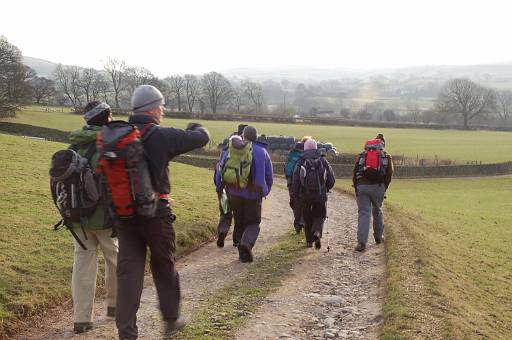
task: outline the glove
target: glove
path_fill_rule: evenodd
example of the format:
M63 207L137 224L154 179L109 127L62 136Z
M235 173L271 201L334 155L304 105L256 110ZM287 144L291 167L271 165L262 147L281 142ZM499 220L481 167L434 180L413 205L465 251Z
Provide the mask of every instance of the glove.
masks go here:
M198 123L190 122L187 126L185 130L188 130L193 131L200 127L202 127L202 125Z

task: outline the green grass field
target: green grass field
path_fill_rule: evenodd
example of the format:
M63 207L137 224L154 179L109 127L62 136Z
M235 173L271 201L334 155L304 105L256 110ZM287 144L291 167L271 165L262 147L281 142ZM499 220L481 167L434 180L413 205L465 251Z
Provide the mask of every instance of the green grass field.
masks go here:
M292 135L299 137L310 135L325 142L331 142L343 153L359 153L366 139L375 137L378 132L383 132L386 138L388 151L394 155L402 155L413 158L417 157L431 159L435 158L459 161L480 161L487 163L510 161L512 157L509 151L509 146L512 142L512 132L478 131L409 129L375 128L293 124L260 123L251 123L257 127L259 132L269 135ZM69 131L82 126L83 122L81 116L62 112L41 112L32 107L18 113L18 118L11 121ZM212 139L217 143L235 130L239 122L213 121L201 121L212 133ZM166 118L162 125L184 128L189 120Z
M72 237L68 231L63 230L56 232L51 227L60 219L51 199L48 172L51 156L55 151L67 147L63 144L26 139L18 137L0 134L0 195L2 199L2 213L0 217L0 293L0 338L7 332L15 331L17 319L34 314L46 307L61 303L70 298L70 290L73 255ZM170 168L174 202L174 211L177 216L175 227L177 234L177 245L179 254L210 238L213 234L216 226L217 210L216 197L211 181L212 171L176 163L172 163Z
M386 338L450 338L467 339L472 338L507 339L512 333L512 211L512 176L481 179L398 180L392 183L388 193L386 223L388 266L388 293L385 310L386 315L385 330ZM342 181L338 186L348 189L349 181Z

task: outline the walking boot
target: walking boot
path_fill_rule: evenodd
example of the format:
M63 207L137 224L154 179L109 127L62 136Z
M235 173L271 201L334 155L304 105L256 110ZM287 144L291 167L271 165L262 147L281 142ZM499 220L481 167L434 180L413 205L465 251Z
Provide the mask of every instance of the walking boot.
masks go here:
M223 248L224 246L224 242L226 235L226 233L222 232L220 232L218 236L217 243L217 245L219 248Z
M179 318L168 320L164 320L165 324L164 335L166 337L173 337L180 330L184 327L185 327L188 321L186 317L182 316L177 317Z
M364 243L358 242L357 247L356 245L355 250L360 252L364 251L366 247Z
M115 318L116 314L116 307L107 306L107 317L110 317Z
M313 236L315 247L316 249L320 249L321 247L320 233L319 232L315 232Z
M244 263L248 263L253 262L253 256L251 251L248 246L244 245L240 245L238 249L239 249L239 257L241 262Z
M80 334L88 331L92 329L93 327L93 326L92 322L85 322L83 323L74 323L74 327L73 329L75 334Z

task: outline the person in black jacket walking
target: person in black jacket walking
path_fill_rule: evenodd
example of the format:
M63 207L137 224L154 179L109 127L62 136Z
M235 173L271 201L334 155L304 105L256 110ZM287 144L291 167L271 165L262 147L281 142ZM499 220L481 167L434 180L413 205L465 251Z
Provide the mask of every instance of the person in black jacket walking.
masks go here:
M315 242L315 248L320 249L324 222L327 216L326 206L327 198L327 192L332 189L335 183L334 173L328 161L322 156L317 148L317 142L313 139L309 139L304 142L304 153L294 170L291 189L291 196L294 201L300 202L305 225L305 235L307 247L311 247Z
M199 124L191 124L184 130L159 126L164 115L164 98L158 89L150 85L141 85L135 89L131 101L133 114L128 121L142 130L149 122L159 127L144 141L144 150L147 156L152 177L160 198L156 214L153 218L137 216L128 220L120 220L118 229L119 249L117 273L118 279L118 292L116 322L120 339L135 339L139 336L136 324L136 314L139 306L143 285L147 246L151 254L150 264L159 299L161 313L165 322L165 335L173 335L186 324L186 320L180 315L180 289L179 276L175 268L175 233L173 227L175 216L172 212L170 202L169 161L176 156L206 145L209 141L209 132Z

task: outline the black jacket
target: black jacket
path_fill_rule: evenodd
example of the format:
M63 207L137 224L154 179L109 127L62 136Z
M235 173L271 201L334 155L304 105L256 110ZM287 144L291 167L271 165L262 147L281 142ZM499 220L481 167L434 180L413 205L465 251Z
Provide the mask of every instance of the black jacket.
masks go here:
M298 161L293 174L291 188L290 192L292 200L301 200L302 193L300 179L300 168L306 159L314 159L321 158L321 161L326 171L326 180L325 182L326 190L329 191L332 189L335 183L335 176L332 168L329 163L325 158L321 156L319 150L316 149L312 150L305 150L300 160ZM321 199L327 200L327 195Z
M156 189L160 194L170 194L171 188L169 174L169 163L174 157L205 145L209 142L209 137L207 131L199 125L195 125L192 130L185 130L158 126L158 129L151 134L144 142L144 149L147 155L153 180L155 181ZM149 115L141 114L130 116L129 123L136 125L141 130L149 123L158 124L155 118Z

